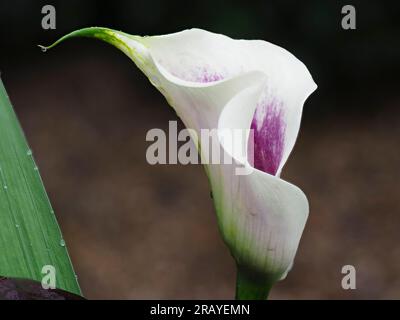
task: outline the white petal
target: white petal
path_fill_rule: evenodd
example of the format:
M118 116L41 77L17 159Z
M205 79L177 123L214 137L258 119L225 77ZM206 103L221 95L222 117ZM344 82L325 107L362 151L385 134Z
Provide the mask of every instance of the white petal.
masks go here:
M235 175L235 166L221 165L223 166L211 166L211 182L218 195L214 197L222 233L237 261L259 272L268 274L276 280L284 276L292 264L308 215L308 202L302 191L295 186L277 177L255 169L248 175ZM233 98L224 109L219 120L219 129L232 128L249 128L257 102L262 90L258 84L243 91ZM226 149L222 140L221 144L227 153L233 153ZM233 154L236 160L241 161Z
M164 36L146 37L143 41L148 47L157 67L169 81L188 86L195 86L199 84L217 82L222 79L231 78L241 74L253 71L262 71L267 77L264 92L259 101L261 115L268 110L261 110L271 107L271 101L278 108L277 112L281 113L285 131L281 158L277 167L277 175L279 175L295 143L299 129L303 105L307 97L317 88L304 64L283 48L264 41L256 40L234 40L228 37L198 29L192 29Z

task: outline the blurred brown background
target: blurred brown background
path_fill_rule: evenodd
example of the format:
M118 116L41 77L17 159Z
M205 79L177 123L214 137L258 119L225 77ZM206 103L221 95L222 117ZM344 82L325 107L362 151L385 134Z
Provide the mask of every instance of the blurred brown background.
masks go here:
M94 1L36 1L18 1L3 1L0 5L0 30L1 34L0 67L2 77L32 148L59 221L84 294L88 298L183 298L188 299L233 298L235 271L233 262L219 235L206 177L201 166L163 165L151 166L146 163L146 132L153 128L168 128L168 121L177 119L175 113L129 59L115 49L94 40L77 40L69 42L43 55L35 44L48 44L64 33L83 26L101 25L123 30L133 34L163 34L191 27L198 27L240 38L262 38L289 49L306 64L319 87L306 103L301 132L294 150L283 172L283 177L303 189L309 198L311 211L293 269L285 280L273 288L271 299L332 299L400 298L400 267L399 140L400 133L399 52L399 26L396 22L400 6L391 1L352 2L357 11L357 31L343 31L340 26L342 1L256 1L253 5L206 0L184 7L177 1L117 1L101 4ZM57 8L57 28L54 32L41 30L41 6L52 3ZM357 272L357 289L345 291L341 287L341 267L346 264L355 265Z

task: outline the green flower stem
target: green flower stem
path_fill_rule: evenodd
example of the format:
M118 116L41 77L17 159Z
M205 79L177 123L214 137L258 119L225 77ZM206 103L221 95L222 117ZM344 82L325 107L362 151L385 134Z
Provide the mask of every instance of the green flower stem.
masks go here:
M235 298L237 300L266 300L273 285L275 281L272 281L254 273L243 268L238 267L237 270L236 295Z

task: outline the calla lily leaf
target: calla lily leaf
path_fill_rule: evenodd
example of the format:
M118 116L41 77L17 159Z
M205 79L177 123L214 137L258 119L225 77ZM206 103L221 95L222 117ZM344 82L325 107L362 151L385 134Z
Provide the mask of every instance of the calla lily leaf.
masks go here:
M187 128L194 129L200 135L201 129L217 129L219 133L226 129L252 129L254 138L252 145L248 136L235 140L233 144L245 144L246 156L241 158L220 136L219 143L220 150L235 160L230 165L209 164L205 166L211 186L220 231L238 266L237 299L266 298L269 290L276 281L285 277L292 265L307 218L309 209L307 198L299 188L281 179L280 174L294 146L299 130L303 105L308 96L316 89L316 85L304 64L283 48L262 40L235 40L225 36L198 29L187 30L169 35L140 37L109 29L96 27L82 29L66 35L49 48L66 39L80 36L97 38L113 45L125 53L139 67L175 110ZM237 164L249 169L250 174L238 175L235 170ZM200 145L198 150L202 158L207 156Z
M54 281L57 288L77 294L81 293L67 250L65 242L63 238L41 178L38 167L34 161L33 154L27 143L23 132L1 80L0 81L0 276L12 278L22 278L40 281L48 274L48 270L53 270Z

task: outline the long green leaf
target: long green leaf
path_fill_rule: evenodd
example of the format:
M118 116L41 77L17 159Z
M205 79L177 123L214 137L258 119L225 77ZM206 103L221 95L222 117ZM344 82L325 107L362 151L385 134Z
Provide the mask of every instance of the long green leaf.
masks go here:
M81 293L68 253L52 208L45 190L38 170L18 120L10 102L2 81L0 79L0 276L25 278L40 281L46 275L42 273L42 268L46 265L55 266L56 287L77 294Z

